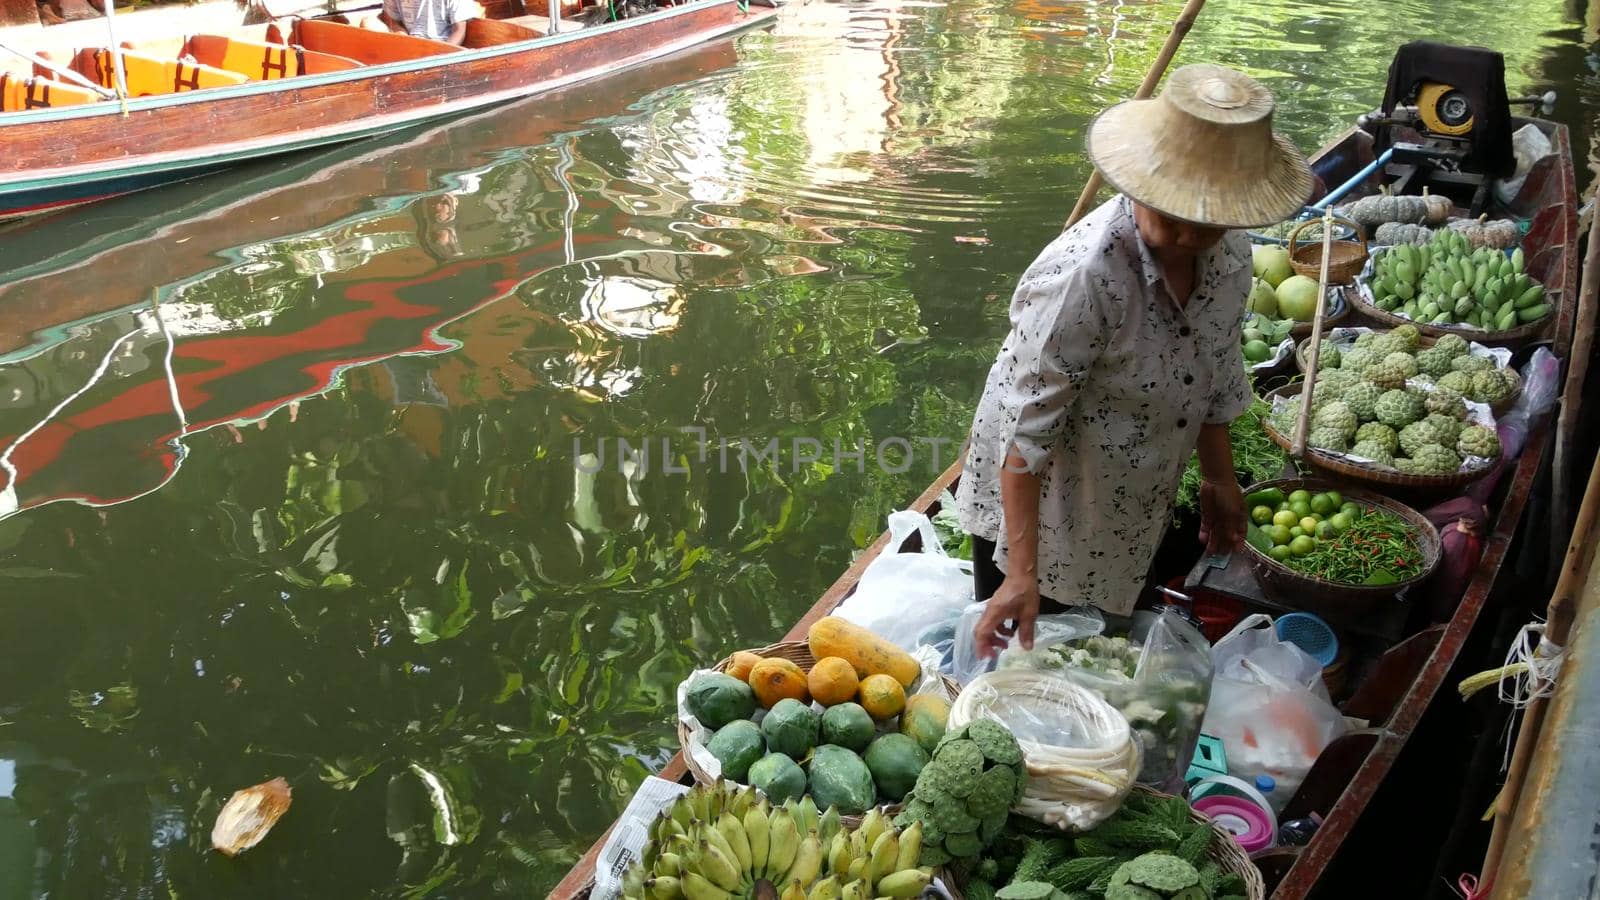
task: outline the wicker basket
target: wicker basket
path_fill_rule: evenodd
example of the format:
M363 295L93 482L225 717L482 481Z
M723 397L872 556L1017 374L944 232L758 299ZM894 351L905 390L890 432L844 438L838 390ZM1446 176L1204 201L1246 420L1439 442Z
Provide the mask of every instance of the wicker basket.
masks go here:
M1244 881L1246 900L1265 900L1266 892L1264 879L1248 855L1225 829L1191 808L1190 813L1191 819L1198 824L1208 825L1213 831L1214 837L1207 851L1206 858L1217 864L1223 873L1237 875ZM964 874L945 869L939 875L954 900L967 900L963 891ZM1133 792L1162 797L1160 792L1142 785L1134 785Z
M1303 460L1317 470L1367 484L1401 489L1423 494L1435 494L1450 491L1467 485L1494 470L1492 464L1444 475L1416 475L1356 463L1346 458L1325 452L1308 444ZM1269 420L1263 422L1263 427L1269 438L1287 452L1292 453L1293 436L1280 433ZM1300 393L1303 383L1296 383L1281 387L1267 394L1265 398L1270 404L1277 397L1292 398Z
M1511 409L1522 392L1523 386L1521 377L1515 367L1504 367L1513 377L1516 384L1506 398L1490 406L1491 411L1497 418ZM1309 335L1298 342L1295 348L1294 355L1299 371L1306 372L1308 367L1307 352L1309 345ZM1438 338L1425 336L1420 341L1421 348L1425 349L1433 346ZM1377 333L1388 333L1383 329L1373 329Z
M763 658L780 658L792 661L808 674L816 662L806 642L794 641L774 644L750 651ZM716 781L699 765L691 754L683 752L683 758L696 783L711 784ZM960 692L960 684L947 676L941 675L940 679L948 698L953 701ZM680 720L677 727L680 748L687 748L690 740L689 728ZM730 656L715 664L712 670L725 673L733 660ZM860 816L842 816L842 820L849 825L860 824ZM899 804L884 807L888 812L897 812L900 808Z
M1338 324L1348 317L1351 311L1351 306L1345 296L1350 291L1334 286L1328 288L1329 296L1324 305L1323 325L1325 330ZM1309 321L1295 323L1289 334L1298 341L1311 336L1313 329L1313 323Z
M1352 220L1335 216L1333 222L1353 230L1355 240L1335 239L1328 245L1328 285L1341 284L1354 281L1366 265L1368 254L1368 245L1362 228ZM1309 226L1323 221L1317 217L1305 221L1291 233L1288 242L1291 266L1296 273L1316 280L1320 278L1323 257L1322 241L1301 240L1300 236Z
M1433 337L1454 334L1481 344L1516 348L1541 334L1557 318L1553 313L1542 319L1502 331L1488 331L1478 328L1456 325L1440 325L1414 320L1377 307L1371 299L1368 287L1363 283L1348 292L1350 301L1363 317L1394 327L1403 324L1413 324L1422 334ZM1547 302L1559 308L1559 291L1546 291Z
M1422 572L1411 578L1385 585L1351 585L1334 582L1301 573L1282 565L1248 543L1243 546L1263 587L1276 596L1298 608L1314 612L1332 608L1333 615L1365 612L1401 592L1426 580L1438 564L1441 553L1441 541L1438 532L1427 518L1409 507L1380 494L1357 488L1352 488L1326 480L1312 479L1280 479L1252 485L1252 492L1275 487L1287 493L1298 488L1317 493L1329 490L1339 490L1345 499L1368 507L1377 507L1402 519L1415 530L1423 560Z

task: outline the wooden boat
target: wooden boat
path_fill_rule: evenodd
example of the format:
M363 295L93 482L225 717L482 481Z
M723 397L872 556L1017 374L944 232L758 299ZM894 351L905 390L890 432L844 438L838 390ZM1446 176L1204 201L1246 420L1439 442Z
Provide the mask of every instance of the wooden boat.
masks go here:
M497 6L500 17L470 20L464 46L372 30L329 19L295 19L213 33L122 44L115 55L107 46L38 52L39 61L0 60L0 141L8 148L0 162L0 220L92 201L214 171L247 160L352 140L582 81L654 59L769 20L776 9L739 0L689 0L642 15L583 29L570 21L553 33L549 17L523 14L520 0ZM104 96L118 81L118 56L129 94L125 102Z
M1439 693L1479 620L1506 557L1546 454L1552 428L1547 423L1536 429L1492 496L1483 555L1450 619L1404 636L1371 662L1365 679L1340 706L1347 716L1368 720L1369 726L1336 739L1323 753L1281 818L1297 818L1316 811L1324 821L1308 845L1270 850L1256 859L1274 898L1294 900L1312 895L1349 897L1372 871L1371 861L1356 864L1361 876L1344 885L1333 868L1342 848ZM1541 280L1559 308L1539 337L1563 358L1570 348L1577 297L1578 260L1577 199L1567 127L1546 120L1517 118L1514 127L1532 123L1550 139L1553 153L1535 165L1511 208L1532 223L1524 242L1530 273ZM1373 135L1355 127L1329 143L1312 158L1313 167L1326 184L1343 184L1375 159ZM803 640L810 625L833 610L852 591L867 566L882 552L919 552L921 540L915 535L892 551L885 533L818 599L782 640ZM603 835L550 895L559 898L587 896L593 884L594 863L605 840ZM939 497L958 482L960 464L945 471L908 507L931 515L939 510ZM680 753L658 774L665 779L684 779L687 774ZM1375 191L1379 182L1375 175L1364 187Z

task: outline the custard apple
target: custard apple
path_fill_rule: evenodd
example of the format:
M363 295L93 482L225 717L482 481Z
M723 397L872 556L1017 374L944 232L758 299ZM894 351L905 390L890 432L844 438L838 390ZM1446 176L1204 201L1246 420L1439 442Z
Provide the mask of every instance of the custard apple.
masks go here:
M1453 370L1438 378L1436 385L1442 388L1447 388L1463 395L1469 394L1472 387L1472 376L1468 373Z
M1341 368L1341 351L1329 340L1323 339L1318 359L1318 371Z
M1405 352L1407 348L1403 340L1399 339L1392 332L1378 335L1372 342L1370 346L1372 350L1380 359L1396 352Z
M1414 325L1409 323L1400 325L1392 330L1390 334L1403 345L1404 349L1409 352L1415 352L1419 348L1421 340L1420 330Z
M1311 429L1306 440L1313 447L1339 453L1345 452L1349 447L1349 440L1345 433L1336 428L1328 427L1320 427Z
M1359 441L1349 450L1350 454L1370 460L1377 465L1392 468L1394 463L1394 458L1391 452L1382 445L1374 441Z
M1452 416L1436 413L1430 413L1424 417L1424 422L1434 428L1441 438L1438 442L1442 445L1448 447L1454 446L1457 438L1463 426L1462 421Z
M1393 468L1404 474L1427 474L1419 468L1418 463L1409 457L1396 457L1393 461Z
M1387 390L1380 397L1375 405L1374 415L1378 421L1397 429L1415 422L1425 414L1425 407L1421 398L1404 390Z
M1355 348L1367 349L1378 336L1376 332L1367 331L1358 335L1354 343Z
M1399 389L1404 387L1408 373L1403 367L1393 364L1386 358L1363 370L1362 375L1367 381L1385 390Z
M1341 370L1359 373L1380 359L1372 353L1368 347L1356 346L1342 353L1341 358Z
M1469 354L1465 354L1454 357L1451 363L1453 370L1470 373L1488 370L1495 367L1494 361L1488 357L1476 356Z
M1295 397L1285 402L1271 413L1269 420L1275 430L1284 435L1292 435L1296 429L1301 405L1300 397Z
M1468 342L1458 334L1449 333L1442 336L1435 342L1433 349L1441 350L1452 359L1458 356L1468 353L1470 349Z
M1417 458L1419 449L1430 444L1442 445L1445 439L1433 423L1424 419L1405 426L1399 431L1399 441L1401 449L1410 457ZM1454 444L1453 438L1449 443Z
M1379 387L1367 382L1359 382L1346 389L1343 393L1341 399L1357 417L1361 422L1370 421L1374 418L1376 402L1383 392Z
M1467 416L1468 410L1460 393L1445 387L1436 387L1436 389L1428 393L1424 399L1425 407L1429 413L1446 415L1458 419L1463 419Z
M1513 383L1502 370L1489 369L1473 373L1471 389L1467 394L1475 401L1492 405L1510 397L1513 389Z
M1418 363L1411 354L1404 352L1393 352L1383 358L1383 362L1401 369L1407 378L1417 375L1419 371Z
M1367 422L1359 427L1356 434L1356 443L1371 443L1383 448L1391 455L1399 449L1398 435L1394 428L1380 422Z
M1434 474L1439 475L1452 474L1460 470L1461 460L1454 450L1435 444L1427 444L1418 448L1411 456L1419 474Z
M1451 371L1452 356L1436 346L1421 351L1415 354L1415 358L1419 371L1434 377L1439 377Z
M1347 442L1354 435L1360 423L1358 417L1344 401L1333 401L1316 410L1313 419L1313 427L1317 429L1332 429L1341 433Z
M1462 429L1456 443L1456 449L1462 456L1472 456L1493 459L1501 454L1501 445L1495 430L1479 425L1470 425Z

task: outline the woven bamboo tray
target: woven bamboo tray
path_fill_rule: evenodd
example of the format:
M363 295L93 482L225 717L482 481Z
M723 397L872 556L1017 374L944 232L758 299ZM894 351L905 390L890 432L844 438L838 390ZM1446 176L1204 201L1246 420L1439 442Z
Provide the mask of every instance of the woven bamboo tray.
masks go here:
M1303 460L1317 470L1367 484L1432 494L1445 492L1465 486L1489 473L1494 467L1490 464L1445 475L1418 475L1403 473L1396 470L1358 464L1344 457L1331 454L1308 445ZM1292 453L1293 436L1278 432L1269 419L1262 423L1267 435L1284 450ZM1278 388L1264 396L1270 405L1276 397L1290 398L1299 395L1304 383L1295 383Z
M1348 585L1303 574L1279 563L1246 542L1242 544L1262 585L1281 599L1299 608L1315 611L1332 607L1346 614L1363 612L1426 580L1437 566L1441 553L1441 538L1430 521L1412 508L1372 491L1349 487L1325 479L1299 478L1268 481L1251 486L1252 492L1276 487L1288 494L1291 490L1304 489L1314 494L1329 490L1338 490L1345 500L1367 507L1377 507L1400 518L1414 529L1423 559L1422 572L1411 578L1385 585Z
M799 641L777 643L750 651L763 658L782 658L793 662L808 674L816 662L806 642ZM711 777L686 750L690 741L690 731L680 719L677 729L680 748L686 748L682 758L697 784L713 784L717 779ZM947 676L941 675L940 680L949 700L954 701L961 689L959 683ZM731 655L717 663L712 670L718 672L726 672L732 661ZM851 825L860 824L861 816L841 816L842 821ZM901 804L888 804L882 808L889 812L899 812Z
M1414 320L1379 308L1370 299L1369 290L1364 281L1347 291L1352 306L1365 317L1394 327L1403 324L1415 325L1423 335L1437 337L1451 333L1482 344L1515 348L1535 337L1547 328L1556 318L1553 313L1542 319L1502 331L1488 331L1478 328L1454 325L1440 325ZM1560 305L1559 291L1547 291L1546 299L1554 308Z
M1207 859L1216 863L1223 873L1238 875L1244 882L1246 900L1265 900L1266 892L1264 879L1248 855L1225 829L1191 808L1190 814L1192 821L1211 827L1214 836L1206 855ZM965 873L947 869L939 873L953 900L967 900L962 890L965 880ZM1155 796L1166 796L1144 785L1135 785L1132 791Z
M1502 367L1513 376L1516 385L1506 398L1490 406L1491 411L1497 418L1511 409L1523 390L1522 378L1514 367ZM1308 367L1307 352L1309 345L1309 335L1296 344L1294 355L1299 371L1306 372ZM1425 349L1431 347L1437 342L1437 338L1425 336L1420 340L1420 348ZM1372 329L1376 334L1388 333L1389 329Z

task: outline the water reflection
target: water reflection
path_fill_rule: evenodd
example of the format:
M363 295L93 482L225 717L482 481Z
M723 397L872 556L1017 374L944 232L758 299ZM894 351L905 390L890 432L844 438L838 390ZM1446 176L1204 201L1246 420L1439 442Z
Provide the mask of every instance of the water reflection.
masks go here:
M697 457L575 466L574 452L603 438L676 436L696 424L714 437L869 442L891 435L959 436L1004 322L1004 302L1016 274L1055 232L1083 172L1080 131L1097 107L1131 92L1181 2L1031 0L798 4L766 30L545 100L91 208L8 235L0 280L0 478L0 756L0 895L318 896L532 894L546 890L676 744L667 712L675 683L695 665L779 634L936 467L897 474L825 461L730 469ZM1467 30L1509 54L1513 91L1543 85L1544 65L1577 66L1560 2L1531 3L1512 23L1486 3L1391 2L1380 17L1352 0L1212 0L1183 57L1246 66L1280 89L1282 125L1310 150L1375 99L1395 41ZM233 863L202 854L211 817L229 791L280 773L294 784L296 806L263 846Z

